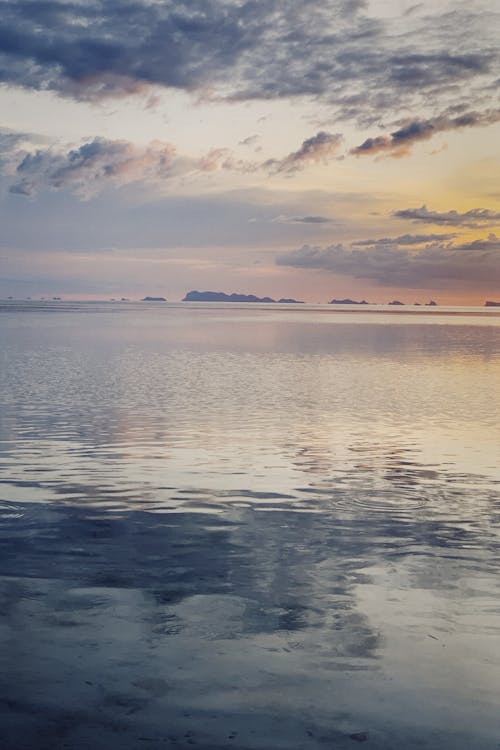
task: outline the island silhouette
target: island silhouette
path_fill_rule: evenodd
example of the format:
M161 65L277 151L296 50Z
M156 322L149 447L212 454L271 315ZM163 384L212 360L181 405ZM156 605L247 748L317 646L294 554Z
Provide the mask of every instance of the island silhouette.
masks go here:
M228 294L223 292L203 291L203 292L192 290L186 294L182 301L185 302L245 302L268 303L290 303L303 304L303 302L290 298L283 298L276 300L270 297L258 297L254 295L236 294L237 293Z
M353 300L349 298L344 298L346 299L333 299L327 304L333 304L356 305L363 305L370 304L365 300L359 301Z

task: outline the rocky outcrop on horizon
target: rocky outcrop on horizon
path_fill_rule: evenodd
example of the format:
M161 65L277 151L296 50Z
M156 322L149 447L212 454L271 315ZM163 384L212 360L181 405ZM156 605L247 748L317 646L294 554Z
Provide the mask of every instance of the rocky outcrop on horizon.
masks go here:
M228 294L221 292L205 291L201 292L194 290L186 294L182 301L185 302L246 302L269 303L292 303L303 304L302 302L289 298L282 298L278 300L268 297L264 297L260 298L254 295L235 294L237 293Z
M354 305L364 305L369 304L366 300L358 301L357 301L347 298L343 299L333 299L327 304L331 304Z

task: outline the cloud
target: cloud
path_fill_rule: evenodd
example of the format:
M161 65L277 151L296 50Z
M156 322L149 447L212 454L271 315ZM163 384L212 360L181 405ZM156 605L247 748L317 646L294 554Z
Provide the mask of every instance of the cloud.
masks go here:
M500 60L497 39L498 17L490 1L476 0L466 5L444 0L431 10L426 3L416 7L412 14L374 18L371 4L362 0L326 0L310 3L294 0L187 0L96 0L88 3L77 0L0 0L0 82L54 92L80 100L148 93L151 86L162 86L228 99L274 99L286 97L320 97L334 107L340 117L374 123L384 114L413 108L434 110L437 105L469 102L469 107L479 107L492 94Z
M85 198L91 197L108 187L118 188L136 182L158 184L176 178L199 175L223 169L242 172L255 170L259 166L231 158L231 152L224 148L211 149L201 157L180 155L173 144L156 140L143 147L124 140L112 140L96 136L77 148L66 150L54 145L39 147L11 134L3 139L0 132L0 163L3 173L13 179L8 192L20 195L31 196L45 189L59 190L66 189Z
M466 212L462 213L453 210L446 212L440 212L430 211L425 204L418 208L411 208L394 211L392 215L397 218L409 220L415 223L423 223L439 225L459 226L471 228L475 228L489 225L494 226L500 224L500 212L496 212L483 208L472 209Z
M253 146L257 144L260 139L260 136L256 134L249 136L240 141L239 141L238 145L251 146Z
M232 162L229 149L223 148L213 148L208 151L207 154L197 161L197 168L203 172L210 172L217 171L221 166L225 166L225 168L229 168L233 162Z
M31 134L14 131L0 127L0 167L3 173L8 174L13 173L21 155L26 153L25 148L33 148L34 143L43 144L43 139Z
M60 189L67 188L76 193L87 197L96 193L108 185L119 186L145 179L165 179L173 175L178 169L175 149L171 144L155 141L145 148L137 147L126 141L95 138L79 147L62 153L49 147L26 153L22 157L15 170L15 178L9 192L29 196L44 188Z
M270 159L263 163L263 167L268 169L272 174L283 173L292 173L300 170L312 163L326 162L337 154L339 148L342 141L342 134L332 134L324 131L320 131L315 135L303 141L301 147L296 151L289 154L282 159Z
M492 285L500 283L500 238L492 234L486 239L455 245L436 243L419 250L411 251L391 245L377 245L369 249L347 248L341 244L333 245L324 248L305 245L299 249L281 254L276 258L277 265L320 270L372 281L379 285L388 286L418 288L456 287L473 286L491 289Z
M426 120L414 120L406 122L403 126L389 135L383 135L366 139L362 144L351 150L351 154L358 156L385 153L390 156L397 158L408 155L412 146L418 142L430 139L435 135L443 132L461 129L469 127L486 126L500 121L500 110L493 111L489 110L481 113L475 112L468 112L457 117L452 118L441 116Z
M273 219L273 223L312 224L323 224L330 223L334 221L332 218L323 216L316 215L302 216L293 216L279 215Z
M113 140L97 136L74 148L65 148L59 144L48 145L36 137L0 129L0 165L2 173L13 178L9 191L21 195L31 196L44 188L69 190L84 197L89 197L108 187L119 187L136 182L162 182L173 178L225 170L245 174L264 169L273 173L284 172L289 174L305 168L312 163L326 160L336 151L341 137L321 132L309 139L305 140L299 150L283 158L257 162L234 158L231 151L226 148L213 148L200 157L178 154L173 144L156 140L145 146L138 146L126 140ZM294 217L294 222L319 223L329 220L323 216Z
M233 158L228 148L213 148L200 157L178 154L173 144L156 140L145 146L138 146L126 140L113 140L97 136L76 147L65 147L60 144L47 144L46 139L0 129L0 174L11 179L9 192L20 195L32 196L44 189L60 190L66 189L85 198L90 197L109 187L117 188L136 182L157 184L176 178L200 175L221 170L227 170L244 173L259 170L263 165Z
M7 157L8 158L14 149L18 148L20 143L22 143L26 138L25 134L15 132L0 128L0 159Z
M457 238L457 233L450 233L448 234L427 234L411 235L407 234L392 238L368 239L356 241L351 244L354 246L360 247L364 246L385 245L390 245L407 246L423 244L433 242L442 242Z

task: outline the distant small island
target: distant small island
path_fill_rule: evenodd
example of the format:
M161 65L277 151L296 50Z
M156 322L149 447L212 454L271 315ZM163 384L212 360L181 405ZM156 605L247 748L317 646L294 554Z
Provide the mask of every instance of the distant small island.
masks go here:
M288 298L282 298L278 300L268 297L260 298L254 295L235 294L235 293L229 295L222 292L207 291L201 292L194 290L187 293L182 302L238 302L275 303L290 303L303 304L303 302Z
M486 301L484 306L487 307L500 307L500 301L493 301L489 300L487 301Z
M327 304L331 304L354 305L364 305L369 304L366 300L358 301L357 301L347 298L343 299L333 299Z
M166 298L162 297L146 296L146 297L141 300L141 301L154 302L167 302Z
M389 302L388 305L391 305L400 306L404 305L404 303L398 300L396 300Z

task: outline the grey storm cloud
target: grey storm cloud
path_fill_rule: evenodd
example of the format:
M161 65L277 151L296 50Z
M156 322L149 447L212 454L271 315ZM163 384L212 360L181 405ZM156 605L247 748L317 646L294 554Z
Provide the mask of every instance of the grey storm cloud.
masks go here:
M407 155L414 144L418 142L427 140L440 133L466 128L490 125L500 121L500 110L483 112L469 112L453 118L440 116L431 119L410 121L389 135L383 135L366 139L362 144L351 150L351 154L358 156L385 153L396 158Z
M466 284L485 288L500 283L500 239L493 234L486 239L455 245L436 243L419 250L412 251L392 245L378 245L368 249L348 248L341 244L332 245L324 248L306 245L299 249L280 254L276 259L277 265L308 269L315 269L362 279L367 279L384 286L406 286L412 288L434 288L438 286L459 287Z
M294 96L320 97L336 107L339 116L375 123L383 112L419 105L433 110L442 97L450 104L468 103L475 107L493 97L499 59L497 39L498 17L490 1L473 0L467 4L440 6L432 13L425 9L393 19L374 18L365 0L166 0L162 2L111 0L0 0L0 82L51 91L83 100L137 93L154 84L232 99L272 99Z
M496 212L483 208L476 208L462 213L452 210L445 212L430 211L425 204L418 208L411 208L394 211L392 214L394 217L412 221L416 223L423 223L439 225L475 228L482 226L495 226L500 224L500 212Z
M272 173L292 173L301 170L310 163L326 162L336 155L342 142L342 138L341 134L333 134L321 131L315 135L303 141L301 147L296 151L289 154L285 157L281 159L270 159L263 163L263 167L268 169Z

